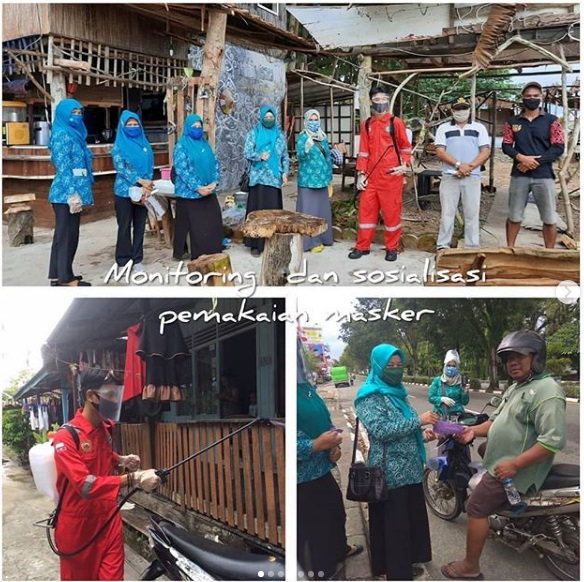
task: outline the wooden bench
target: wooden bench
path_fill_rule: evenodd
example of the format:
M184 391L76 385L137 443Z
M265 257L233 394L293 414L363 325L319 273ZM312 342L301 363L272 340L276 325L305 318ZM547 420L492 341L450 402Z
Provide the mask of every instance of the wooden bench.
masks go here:
M32 244L34 240L33 230L34 220L32 208L29 203L36 200L36 195L32 193L4 196L3 201L7 206L7 210L3 213L6 217L7 221L8 242L10 246L17 247L23 244Z

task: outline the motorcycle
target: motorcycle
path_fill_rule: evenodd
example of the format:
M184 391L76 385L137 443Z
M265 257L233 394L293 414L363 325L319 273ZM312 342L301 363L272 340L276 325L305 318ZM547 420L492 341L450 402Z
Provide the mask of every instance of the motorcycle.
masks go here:
M275 556L266 554L253 554L221 544L191 533L176 524L157 516L151 516L151 522L149 527L150 545L156 556L141 576L140 580L155 580L163 575L172 580L247 580L284 579L285 571L284 562Z
M561 580L579 580L579 549L580 545L579 514L580 493L579 482L580 465L564 464L555 464L538 492L522 496L523 505L517 510L507 510L489 517L489 526L496 539L520 553L530 549L534 551L552 573ZM438 454L429 460L424 474L423 489L426 502L430 510L439 518L449 521L456 519L465 508L469 496L486 472L482 464L471 460L471 444L462 445L452 435L440 437L437 447ZM489 419L482 410L480 414L466 413L457 419L459 424L475 427ZM497 407L501 401L498 397L493 397L486 405Z

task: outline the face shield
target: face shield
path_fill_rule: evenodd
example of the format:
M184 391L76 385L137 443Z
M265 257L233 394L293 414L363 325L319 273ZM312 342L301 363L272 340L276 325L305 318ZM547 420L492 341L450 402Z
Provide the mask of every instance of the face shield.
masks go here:
M99 404L94 404L100 415L103 419L107 419L115 422L119 421L122 406L122 402L124 387L122 385L108 384L110 385L105 385L93 392L99 397Z

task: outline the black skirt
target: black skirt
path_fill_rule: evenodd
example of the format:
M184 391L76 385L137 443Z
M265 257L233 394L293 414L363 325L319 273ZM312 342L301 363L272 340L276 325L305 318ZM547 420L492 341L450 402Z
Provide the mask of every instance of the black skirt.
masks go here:
M342 495L339 486L330 472L318 479L297 485L297 560L304 570L306 578L310 577L306 573L313 572L310 578L321 579L330 578L335 572L338 562L342 561L345 555L347 543L345 529L345 521L346 517Z
M190 239L190 257L192 261L202 255L220 253L222 252L222 241L224 237L221 208L215 194L196 199L176 198L176 221L173 257L180 260L183 254L187 235Z
M412 564L431 561L432 557L429 525L422 484L413 484L390 490L388 500L382 503L369 504L369 524L372 574L375 576L386 575L387 580L413 580Z
M246 210L246 217L251 212L258 210L283 209L282 192L280 188L258 184L249 188L248 200ZM244 240L245 246L263 252L265 243L265 239L261 238L252 238L246 237Z

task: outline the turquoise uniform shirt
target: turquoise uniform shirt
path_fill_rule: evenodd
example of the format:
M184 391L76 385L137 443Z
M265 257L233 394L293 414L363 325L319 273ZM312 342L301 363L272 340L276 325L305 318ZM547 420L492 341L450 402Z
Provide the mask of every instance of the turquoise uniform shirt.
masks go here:
M255 128L247 133L244 151L244 156L251 164L249 175L249 185L254 186L259 184L278 188L282 188L282 174L289 174L289 159L285 137L280 131L278 138L275 144L276 154L279 160L280 175L276 176L272 171L268 163L260 160L260 153L256 149L256 132Z
M298 187L319 189L327 187L332 180L332 160L328 140L323 140L314 144L306 154L305 147L308 137L304 132L299 135L297 146L297 155L299 164L298 173ZM323 148L324 154L318 146L317 143Z

